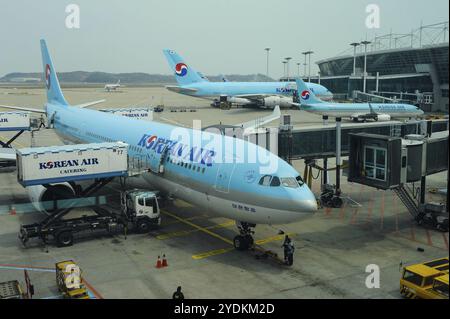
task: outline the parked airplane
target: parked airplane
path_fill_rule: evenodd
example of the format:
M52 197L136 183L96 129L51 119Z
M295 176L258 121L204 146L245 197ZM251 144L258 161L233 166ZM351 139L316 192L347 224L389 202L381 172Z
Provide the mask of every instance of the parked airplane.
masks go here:
M277 224L294 222L315 212L317 208L315 196L307 186L293 167L266 149L239 139L209 132L184 128L153 121L142 121L89 109L70 106L62 93L52 61L49 55L45 41L41 39L41 46L47 94L47 102L44 110L25 108L29 111L44 112L52 123L56 132L64 141L76 143L92 143L122 141L129 144L129 157L152 161L159 161L164 164L164 171L157 173L150 172L140 175L141 180L148 185L148 189L159 189L164 195L176 197L198 206L216 215L236 220L240 233L234 239L234 244L237 249L247 249L253 241L252 228L257 224ZM31 201L36 202L47 190L43 185L27 187ZM73 192L72 186L67 183L60 183L61 187ZM17 106L8 106L14 109L25 109ZM270 167L275 167L272 171L263 172ZM264 154L266 162L260 160Z
M115 90L116 90L121 87L120 82L120 78L117 83L113 84L106 84L105 86L105 90L109 92Z
M298 89L296 92L296 101L298 101L297 106L301 109L309 112L327 116L349 118L356 122L359 121L365 121L369 119L376 121L389 121L393 118L409 118L422 116L424 113L420 108L409 104L404 104L368 103L332 103L322 101L316 97L313 91L308 88L302 79L297 79L296 81Z
M295 82L230 82L226 80L219 82L211 82L200 76L199 73L185 63L183 59L174 51L166 49L163 52L168 62L170 67L174 72L178 86L166 86L167 89L174 92L191 96L214 100L214 105L218 105L219 101L226 101L240 105L249 107L268 108L273 109L277 104L281 107L289 107L293 106L293 92L296 88ZM332 99L333 95L328 89L318 84L312 83L308 83L309 89L313 91L322 99Z

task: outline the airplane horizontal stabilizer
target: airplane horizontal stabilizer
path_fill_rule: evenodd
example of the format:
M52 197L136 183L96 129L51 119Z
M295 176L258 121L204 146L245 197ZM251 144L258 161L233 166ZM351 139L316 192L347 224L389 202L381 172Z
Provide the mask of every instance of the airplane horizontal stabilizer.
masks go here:
M74 107L85 108L98 104L102 103L106 101L105 99L101 99L103 100L99 100L91 102L84 103L82 104L74 105Z
M12 109L14 110L27 111L32 112L45 114L47 112L43 109L38 109L25 107L13 106L0 105L0 108Z

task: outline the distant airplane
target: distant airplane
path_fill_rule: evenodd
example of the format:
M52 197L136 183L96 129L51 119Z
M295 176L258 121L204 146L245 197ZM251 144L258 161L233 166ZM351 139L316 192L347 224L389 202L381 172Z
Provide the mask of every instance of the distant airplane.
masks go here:
M199 75L199 73L185 63L183 59L174 51L166 49L163 52L178 83L178 86L166 86L167 89L174 92L195 97L210 99L215 101L214 105L218 105L218 101L225 101L243 106L273 109L277 104L281 107L289 107L293 106L293 94L296 89L295 82L230 82L223 78L221 82L211 82ZM308 83L308 87L318 95L321 99L331 99L333 95L328 89L318 84L312 83Z
M356 122L361 121L365 121L369 119L376 121L389 121L393 118L409 118L422 116L424 113L420 108L414 105L407 104L369 103L337 103L325 102L317 98L313 91L308 88L302 79L297 79L296 81L298 89L296 93L297 106L302 110L318 114L327 116L349 118Z
M142 174L139 178L147 184L149 189L157 189L164 195L184 200L213 214L235 220L240 232L233 240L235 248L241 250L248 249L253 244L252 229L257 224L281 224L290 223L311 215L317 211L317 203L314 195L292 166L268 150L252 143L224 135L166 124L154 121L142 121L98 111L69 105L61 91L56 72L49 54L45 41L41 39L41 47L47 98L47 102L44 109L23 108L16 106L1 106L9 108L44 113L48 119L53 119L54 128L57 134L74 143L92 143L122 141L129 144L128 156L146 162L157 167ZM27 187L30 198L35 205L44 197L44 192L50 192L48 186L37 185ZM68 183L56 183L62 188L74 194L72 185ZM269 121L280 116L277 107L273 115L263 120ZM97 104L97 101L83 104L83 106ZM253 124L242 123L242 127L247 128ZM270 165L271 169L264 171Z
M120 82L120 78L117 83L113 84L106 84L105 86L105 90L109 92L112 91L116 90L121 87Z

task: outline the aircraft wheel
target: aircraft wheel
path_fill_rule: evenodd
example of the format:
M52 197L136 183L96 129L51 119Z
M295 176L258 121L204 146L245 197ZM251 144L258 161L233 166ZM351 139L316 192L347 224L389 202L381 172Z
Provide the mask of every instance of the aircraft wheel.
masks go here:
M233 244L236 250L242 251L247 250L249 246L249 242L247 237L245 236L246 237L239 235L235 237L234 236Z

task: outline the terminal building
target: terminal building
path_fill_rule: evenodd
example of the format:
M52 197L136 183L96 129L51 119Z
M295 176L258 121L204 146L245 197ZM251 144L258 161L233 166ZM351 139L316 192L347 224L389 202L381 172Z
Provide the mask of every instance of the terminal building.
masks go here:
M349 99L364 100L364 96L371 97L364 93L386 98L386 101L400 101L418 105L426 112L448 112L449 97L449 59L448 22L422 26L408 34L396 34L392 33L376 37L370 41L352 43L346 54L322 60L316 62L320 70L318 76L303 75L306 81L319 82L333 92L337 99ZM364 64L366 59L366 75L364 79ZM364 91L364 80L367 84Z

